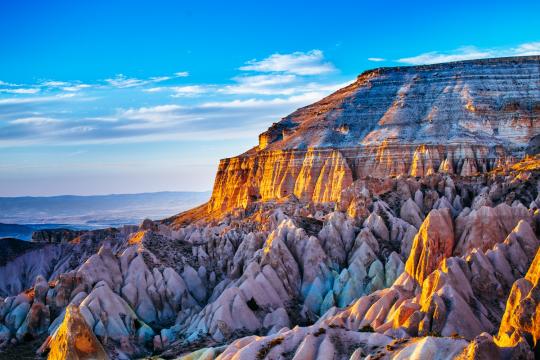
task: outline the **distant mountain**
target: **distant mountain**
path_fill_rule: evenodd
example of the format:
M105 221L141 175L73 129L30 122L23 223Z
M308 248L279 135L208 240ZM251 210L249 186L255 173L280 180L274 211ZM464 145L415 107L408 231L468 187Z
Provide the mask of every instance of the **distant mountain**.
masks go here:
M163 218L177 213L201 204L208 200L210 192L158 192L156 193L122 194L87 196L74 196L70 195L46 197L0 197L0 223L5 223L0 226L0 237L10 237L27 238L29 233L37 228L42 228L41 224L60 224L64 227L73 228L90 228L128 224L137 224L146 218L155 219ZM33 224L29 226L18 226L10 224Z

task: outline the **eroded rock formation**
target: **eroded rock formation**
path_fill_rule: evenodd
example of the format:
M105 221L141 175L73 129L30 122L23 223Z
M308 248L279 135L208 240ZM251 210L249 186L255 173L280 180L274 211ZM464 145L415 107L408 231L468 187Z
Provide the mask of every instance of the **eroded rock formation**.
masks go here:
M355 82L318 102L300 109L276 123L260 136L258 146L237 157L221 160L208 210L212 212L244 206L253 201L283 198L292 194L301 199L319 202L336 201L342 189L353 181L367 176L380 177L403 175L424 176L439 172L468 176L484 173L500 165L511 163L524 156L526 147L533 151L537 140L530 140L540 132L540 124L536 120L540 114L540 57L529 57L492 59L410 67L384 68L367 71L359 76Z
M538 249L540 245L540 158L535 152L538 130L540 57L515 59L497 59L418 67L374 70L361 75L356 82L313 105L298 110L260 135L260 145L241 156L221 161L210 203L162 221L145 220L139 227L73 232L62 230L36 234L37 245L8 256L0 269L0 350L10 350L46 338L40 351L52 358L139 358L152 355L188 359L304 359L513 358L533 358L538 336Z

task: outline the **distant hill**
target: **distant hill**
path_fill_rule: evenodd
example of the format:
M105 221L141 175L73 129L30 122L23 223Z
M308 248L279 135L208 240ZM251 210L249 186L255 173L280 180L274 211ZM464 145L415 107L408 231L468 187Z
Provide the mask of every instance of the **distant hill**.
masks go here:
M164 218L206 202L210 196L210 192L159 192L155 193L121 194L86 196L74 196L70 195L46 197L0 197L0 227L0 237L14 237L27 239L29 233L38 228L43 228L42 224L56 224L71 228L91 228L129 224L137 224L146 218L155 219ZM21 224L29 226L11 225L13 224Z

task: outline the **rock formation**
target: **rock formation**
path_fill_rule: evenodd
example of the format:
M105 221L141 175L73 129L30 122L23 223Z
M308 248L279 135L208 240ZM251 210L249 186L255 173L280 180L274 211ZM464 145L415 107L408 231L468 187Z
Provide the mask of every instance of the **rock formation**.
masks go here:
M42 351L48 351L48 359L53 360L89 360L94 359L105 360L109 358L102 346L86 323L77 306L71 305L66 308L63 322L51 336L43 346Z
M294 112L261 135L259 146L236 158L221 161L211 201L205 205L162 221L145 220L142 225L91 231L48 230L35 235L33 245L10 253L0 265L0 351L10 351L46 339L39 351L51 358L73 359L94 358L130 359L152 356L187 359L286 359L533 358L538 338L537 294L540 238L540 155L536 154L540 97L540 57L525 57L367 71L356 82L317 103Z
M336 201L341 190L353 181L367 176L380 177L403 175L424 176L437 172L471 176L488 171L499 165L510 163L523 156L526 145L533 151L537 140L528 141L540 131L540 124L536 120L540 114L539 82L540 74L540 57L529 57L491 59L409 67L383 68L367 71L360 75L355 82L318 102L300 109L276 123L259 137L259 145L238 157L221 160L217 174L212 197L208 205L211 212L245 206L252 201L282 198L292 194L301 199L317 202Z

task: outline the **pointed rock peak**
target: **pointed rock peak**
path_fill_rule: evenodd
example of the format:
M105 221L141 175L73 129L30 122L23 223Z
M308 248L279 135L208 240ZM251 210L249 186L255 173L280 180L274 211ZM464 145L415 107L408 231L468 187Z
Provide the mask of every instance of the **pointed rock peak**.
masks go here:
M473 158L465 158L465 159L463 163L460 175L463 176L473 176L477 174L478 174L478 170L476 162L477 161Z
M413 241L413 245L404 270L420 284L424 281L431 272L433 272L444 259L451 256L454 244L454 232L452 218L449 210L445 208L443 209L436 209L431 211L423 222L418 232Z
M525 343L524 337L528 337L532 338L536 354L540 350L538 343L540 336L540 321L537 310L540 305L540 301L538 295L540 292L540 287L538 281L540 277L540 249L531 264L525 277L514 282L506 304L506 308L500 325L499 332L496 338L497 345L501 347L517 347L519 343Z
M70 305L66 309L64 320L54 333L49 337L40 350L44 352L49 349L48 360L58 360L109 359L104 349L80 313L78 307L74 305Z
M423 215L420 208L412 198L410 198L405 201L400 210L400 217L417 228L421 227L423 220Z
M364 221L363 226L371 230L371 232L383 240L389 241L390 237L388 228L385 223L382 217L377 214L376 212L372 212L368 218Z
M142 243L144 239L147 232L146 230L142 230L134 233L129 237L128 242L129 245L136 245Z
M454 172L454 170L452 160L451 158L445 158L439 167L439 171L440 173L444 173L453 174Z

